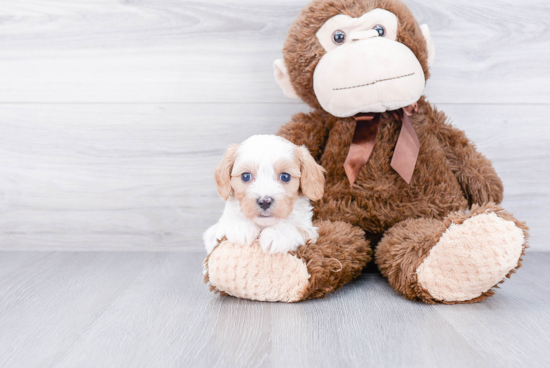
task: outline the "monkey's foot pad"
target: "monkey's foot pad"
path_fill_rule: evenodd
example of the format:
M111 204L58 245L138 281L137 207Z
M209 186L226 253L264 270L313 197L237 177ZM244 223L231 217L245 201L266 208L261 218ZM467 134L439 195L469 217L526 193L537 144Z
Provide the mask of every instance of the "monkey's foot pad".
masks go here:
M257 241L250 246L244 246L230 242L224 241L214 249L205 261L206 275L205 280L209 281L213 290L225 293L236 297L261 301L295 302L305 299L308 289L310 276L304 261L290 254L268 254L263 252Z
M492 212L481 214L468 218L461 224L452 224L442 236L437 244L430 250L430 254L417 269L418 281L435 299L445 301L464 301L476 298L503 280L506 275L517 266L524 247L525 233L512 221L506 220Z

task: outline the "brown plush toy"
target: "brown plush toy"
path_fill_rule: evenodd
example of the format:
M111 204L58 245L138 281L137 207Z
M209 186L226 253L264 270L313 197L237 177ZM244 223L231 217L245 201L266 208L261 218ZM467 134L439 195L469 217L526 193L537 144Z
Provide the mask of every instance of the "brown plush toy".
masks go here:
M307 146L313 156L327 171L324 197L315 203L313 210L320 236L316 243L302 246L295 252L273 255L264 254L259 247L245 247L222 241L205 261L206 277L213 290L249 299L291 302L325 296L358 276L374 255L374 262L393 288L407 298L428 303L467 303L480 301L493 294L493 288L520 267L528 237L526 225L500 207L503 196L503 186L490 161L478 152L463 132L448 124L446 116L428 103L422 93L435 53L427 26L420 27L407 7L400 0L316 0L305 7L289 31L283 51L284 59L274 62L276 79L287 96L300 98L311 106L313 112L296 114L289 123L281 127L278 134L296 144Z

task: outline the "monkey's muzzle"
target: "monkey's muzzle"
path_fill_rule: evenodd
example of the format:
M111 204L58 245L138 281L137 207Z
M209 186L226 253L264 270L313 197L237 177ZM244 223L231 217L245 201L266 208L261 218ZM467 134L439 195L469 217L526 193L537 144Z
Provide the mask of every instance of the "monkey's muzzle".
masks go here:
M321 106L328 112L337 117L348 117L361 113L382 112L399 109L415 102L421 97L425 84L425 78L421 64L411 50L404 44L380 37L355 41L337 48L325 54L319 62L315 70L313 79L314 91Z

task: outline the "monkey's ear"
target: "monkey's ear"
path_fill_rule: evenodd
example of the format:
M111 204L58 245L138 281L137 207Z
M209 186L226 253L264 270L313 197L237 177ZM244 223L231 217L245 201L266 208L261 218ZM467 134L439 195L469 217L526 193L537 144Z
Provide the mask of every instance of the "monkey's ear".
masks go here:
M430 68L433 64L435 57L435 49L433 41L431 37L430 31L428 25L424 24L420 26L421 30L427 45L428 55L428 65Z
M287 68L283 59L276 59L273 64L275 79L285 95L290 98L299 98L294 89L291 83Z

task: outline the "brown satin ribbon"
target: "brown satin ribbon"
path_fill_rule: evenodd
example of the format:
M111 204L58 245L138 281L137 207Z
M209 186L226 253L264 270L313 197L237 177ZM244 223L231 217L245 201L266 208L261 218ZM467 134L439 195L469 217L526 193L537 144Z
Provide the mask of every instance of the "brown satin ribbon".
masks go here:
M417 114L418 110L417 102L402 109L390 112L402 125L391 162L391 167L409 184L410 184L419 152L420 144L414 128L410 120L409 116ZM376 114L359 114L355 116L356 120L356 127L348 155L344 164L345 171L351 186L354 183L361 169L367 162L373 150L380 120L380 113Z

